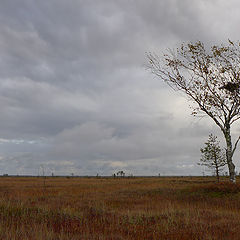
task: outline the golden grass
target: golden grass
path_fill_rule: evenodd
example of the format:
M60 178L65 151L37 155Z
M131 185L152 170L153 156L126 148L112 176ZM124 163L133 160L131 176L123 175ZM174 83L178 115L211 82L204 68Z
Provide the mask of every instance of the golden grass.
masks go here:
M226 179L218 185L211 177L142 178L60 178L56 177L44 179L43 178L4 177L0 179L0 239L7 240L71 240L102 240L126 240L130 239L147 240L161 239L176 240L189 240L240 239L240 184L235 185L228 183Z

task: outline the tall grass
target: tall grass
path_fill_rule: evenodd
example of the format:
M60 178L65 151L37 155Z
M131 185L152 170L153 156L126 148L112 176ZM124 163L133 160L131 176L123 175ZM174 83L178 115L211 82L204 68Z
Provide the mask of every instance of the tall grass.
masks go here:
M31 239L36 240L55 240L80 239L84 240L111 239L116 240L137 239L141 240L150 239L167 239L171 240L208 239L239 239L240 233L240 184L233 185L223 182L217 185L212 178L127 178L118 179L104 178L47 178L44 186L41 178L9 178L0 178L0 239L9 240Z

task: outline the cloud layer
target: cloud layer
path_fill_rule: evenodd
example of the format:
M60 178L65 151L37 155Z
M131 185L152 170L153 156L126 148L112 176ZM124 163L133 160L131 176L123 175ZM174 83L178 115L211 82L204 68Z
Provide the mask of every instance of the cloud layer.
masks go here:
M154 1L128 1L124 0L110 1L84 0L72 1L55 0L43 1L24 0L20 1L1 1L0 15L0 104L1 108L0 121L0 173L21 174L38 174L40 168L44 166L46 173L93 175L99 174L110 175L115 171L122 170L129 174L149 175L164 174L182 175L201 174L202 169L196 164L200 156L199 150L211 131L220 133L211 121L195 119L190 116L189 103L178 93L174 92L153 76L145 69L146 59L145 53L151 51L162 53L168 47L173 48L183 41L192 41L201 40L208 44L223 42L229 38L233 40L239 39L238 27L240 3L236 0L224 1L220 0L202 1L178 0ZM234 131L235 137L239 129L237 125Z

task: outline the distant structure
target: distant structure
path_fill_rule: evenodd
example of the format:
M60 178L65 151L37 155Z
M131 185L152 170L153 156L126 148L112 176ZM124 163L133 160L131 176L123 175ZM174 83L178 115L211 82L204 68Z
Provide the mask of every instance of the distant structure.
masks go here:
M220 89L225 89L233 93L234 91L239 90L240 86L240 83L236 83L228 82L228 83L219 88Z
M125 175L124 171L118 171L117 174L117 176L125 177Z

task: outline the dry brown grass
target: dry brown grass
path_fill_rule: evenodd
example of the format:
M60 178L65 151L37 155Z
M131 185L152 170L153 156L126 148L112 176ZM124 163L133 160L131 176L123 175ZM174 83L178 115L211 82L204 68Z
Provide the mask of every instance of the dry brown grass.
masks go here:
M0 239L7 240L65 240L69 239L76 240L102 240L126 240L130 239L147 240L157 239L182 240L201 239L205 240L240 239L240 184L233 185L225 181L219 184L215 183L213 178L188 177L178 178L84 178L47 178L45 185L42 178L1 177L0 182Z

